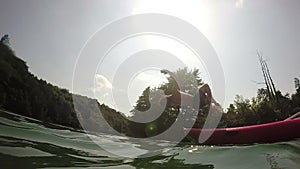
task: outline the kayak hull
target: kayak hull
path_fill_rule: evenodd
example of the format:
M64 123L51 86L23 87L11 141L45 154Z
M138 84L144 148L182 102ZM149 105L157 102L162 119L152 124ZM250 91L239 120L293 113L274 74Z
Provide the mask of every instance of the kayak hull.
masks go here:
M230 128L223 128L212 130L214 129L198 129L194 128L186 129L190 137L196 140L201 144L208 145L245 145L259 143L271 143L278 142L287 141L295 139L300 138L300 119L291 119L293 120L288 120L270 123L250 126ZM210 135L210 137L204 141L198 141L200 134L203 136Z

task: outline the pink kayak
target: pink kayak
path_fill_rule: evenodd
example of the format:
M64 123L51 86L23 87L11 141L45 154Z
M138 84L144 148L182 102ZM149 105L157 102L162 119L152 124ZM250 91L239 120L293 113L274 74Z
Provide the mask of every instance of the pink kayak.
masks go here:
M213 132L209 139L200 144L211 145L243 145L259 143L271 143L285 141L294 140L292 139L300 138L300 118L296 119L290 119L283 121L275 122L264 124L250 126L231 128L222 128L213 130L211 129L194 129L196 128L186 129L187 133L188 131L188 136L192 137L193 139L198 140L200 133L205 134Z

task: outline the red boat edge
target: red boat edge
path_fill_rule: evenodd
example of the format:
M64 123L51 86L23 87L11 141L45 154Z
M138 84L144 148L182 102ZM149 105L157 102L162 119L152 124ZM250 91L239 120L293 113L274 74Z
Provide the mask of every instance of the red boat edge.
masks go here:
M300 138L300 118L294 119L289 119L282 121L275 122L264 124L240 127L230 128L208 129L203 129L189 128L185 129L189 136L195 140L200 144L207 145L244 145L266 143L270 143L288 141ZM203 142L198 141L200 135L212 135L208 139Z

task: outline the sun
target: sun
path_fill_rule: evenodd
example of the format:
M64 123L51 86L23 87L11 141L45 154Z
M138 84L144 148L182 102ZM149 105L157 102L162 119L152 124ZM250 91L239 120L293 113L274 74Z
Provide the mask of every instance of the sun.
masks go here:
M197 27L202 33L206 35L211 34L211 30L213 30L213 25L214 21L216 21L215 13L216 13L215 7L211 1L204 0L200 1L196 0L188 1L179 1L173 0L159 1L155 0L149 1L144 1L142 0L137 2L133 6L132 10L132 14L153 13L157 13L171 15L177 17L186 21Z

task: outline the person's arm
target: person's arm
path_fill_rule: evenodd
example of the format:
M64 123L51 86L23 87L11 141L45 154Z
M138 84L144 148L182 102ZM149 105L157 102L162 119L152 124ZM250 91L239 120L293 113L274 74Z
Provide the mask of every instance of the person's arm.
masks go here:
M173 93L175 94L169 95L165 95L160 98L163 99L165 98L168 99L168 106L193 106L193 95L191 95L187 93L177 90L177 91Z
M193 106L193 95L191 95L189 94L178 90L175 95L177 96L171 98L173 103L174 102L177 104L175 105L188 106Z

